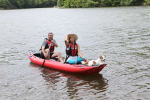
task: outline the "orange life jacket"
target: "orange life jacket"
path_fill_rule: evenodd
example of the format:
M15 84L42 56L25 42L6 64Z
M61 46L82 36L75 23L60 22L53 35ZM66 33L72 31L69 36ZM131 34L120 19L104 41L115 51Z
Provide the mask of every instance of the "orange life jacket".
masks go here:
M51 43L50 52L53 52L54 50L54 46L47 38L47 44L49 44L45 47L45 50L47 46L48 49Z
M68 50L66 50L67 55L72 56L78 56L78 50L76 42L74 45L72 43L68 43L70 44L70 49Z

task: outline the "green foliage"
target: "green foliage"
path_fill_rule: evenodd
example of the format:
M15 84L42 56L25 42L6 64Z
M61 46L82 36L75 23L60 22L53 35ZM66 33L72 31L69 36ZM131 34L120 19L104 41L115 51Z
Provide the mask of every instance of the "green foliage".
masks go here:
M101 0L101 2L102 6L106 7L107 6L112 6L112 1L110 0Z
M141 5L142 2L144 2L144 0L101 0L102 7L103 6L130 6L137 5Z
M112 6L120 6L120 0L113 0Z
M8 4L6 0L0 0L0 8L7 8L8 6Z
M58 0L57 2L57 6L60 7L62 6L62 0Z
M65 0L64 3L64 7L66 8L70 8L71 6L70 7L71 0Z
M57 2L57 6L60 7L64 6L64 1L66 0L58 0Z
M52 0L52 4L53 6L57 6L57 1L59 0Z
M150 4L150 0L146 0L144 1L148 4Z
M0 0L0 8L26 8L43 7L52 7L57 5L58 7L62 7L62 6L66 8L83 8L94 7L105 6L103 7L110 6L125 6L140 5L144 2L147 2L145 3L150 4L150 0Z
M99 2L97 1L87 0L88 7L98 7L99 6Z
M98 7L99 5L99 4L98 0L92 1L94 0L65 0L64 3L64 7L67 8L81 8L94 7Z
M9 6L7 5L12 5L17 8L26 8L41 7L50 7L58 5L57 4L57 0L0 0L0 6L1 8L5 8Z

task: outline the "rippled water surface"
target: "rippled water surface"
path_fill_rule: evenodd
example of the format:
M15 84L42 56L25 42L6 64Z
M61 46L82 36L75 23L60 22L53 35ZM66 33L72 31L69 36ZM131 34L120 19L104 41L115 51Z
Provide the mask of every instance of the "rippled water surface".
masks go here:
M150 100L150 53L150 6L139 6L135 7L125 7L103 8L74 9L45 8L35 9L6 10L0 10L0 80L0 100L16 100L18 99L35 100L33 99L40 100L48 99L53 100L65 100L67 99L90 100L94 99L99 100L117 100L129 100L134 99ZM77 42L80 46L82 54L88 58L86 59L97 59L101 54L105 54L106 58L107 66L98 74L91 75L85 76L61 72L55 70L49 69L39 69L40 66L31 63L27 56L28 50L32 49L38 52L43 39L47 37L48 32L54 32L54 37L59 46L56 50L62 53L63 57L65 57L65 50L64 39L66 34L71 33L78 35L78 40Z

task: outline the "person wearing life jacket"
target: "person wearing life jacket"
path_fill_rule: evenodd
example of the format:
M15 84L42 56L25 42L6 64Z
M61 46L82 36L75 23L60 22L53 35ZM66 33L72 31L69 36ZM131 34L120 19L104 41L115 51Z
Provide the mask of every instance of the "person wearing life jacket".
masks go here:
M44 58L48 59L58 57L58 59L62 64L64 62L62 56L60 52L54 52L54 48L57 47L58 47L58 45L54 39L53 38L53 33L51 32L49 33L48 34L48 38L44 39L44 40L41 47L41 58L46 59ZM49 47L50 45L50 49Z
M86 61L87 63L87 60L82 54L80 51L79 43L78 45L76 42L78 38L76 34L67 34L65 37L66 52L67 56L65 63L66 62L70 64L74 64L78 63L82 61Z

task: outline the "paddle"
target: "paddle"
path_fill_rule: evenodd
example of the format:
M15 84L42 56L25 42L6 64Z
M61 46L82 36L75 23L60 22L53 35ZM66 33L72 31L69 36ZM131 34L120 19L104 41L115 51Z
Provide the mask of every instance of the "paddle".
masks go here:
M42 69L45 62L45 58L46 59L45 57L42 65L41 67ZM51 44L50 44L48 52L47 51L47 56L49 51L50 53L49 49L50 51Z

